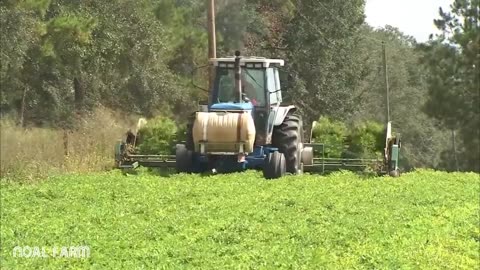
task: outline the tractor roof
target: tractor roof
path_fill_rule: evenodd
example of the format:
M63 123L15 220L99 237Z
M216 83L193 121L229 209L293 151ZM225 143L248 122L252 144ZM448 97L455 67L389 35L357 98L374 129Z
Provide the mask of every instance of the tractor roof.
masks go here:
M241 66L244 66L248 64L262 64L262 67L267 68L271 66L284 66L284 60L278 59L269 59L261 57L242 57L240 61ZM235 57L228 57L224 58L216 58L210 59L210 61L214 66L218 66L222 64L229 66L235 62Z

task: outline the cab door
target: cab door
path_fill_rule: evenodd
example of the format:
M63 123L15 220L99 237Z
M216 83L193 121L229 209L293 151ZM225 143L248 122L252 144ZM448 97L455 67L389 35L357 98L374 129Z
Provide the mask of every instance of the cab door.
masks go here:
M271 137L273 132L274 126L274 121L276 116L277 110L274 110L274 108L280 106L282 99L280 81L279 73L277 67L271 67L267 69L267 90L269 109L269 114L267 122L266 143L269 144L271 143Z

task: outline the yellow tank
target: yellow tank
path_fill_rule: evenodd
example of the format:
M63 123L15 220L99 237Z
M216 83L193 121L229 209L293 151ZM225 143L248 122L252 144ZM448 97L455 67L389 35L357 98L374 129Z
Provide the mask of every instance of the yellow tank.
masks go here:
M200 143L205 143L205 149L206 153L220 152L239 153L239 145L243 143L244 147L243 152L247 154L253 152L254 143L256 134L254 122L251 114L247 112L243 113L206 112L197 112L195 121L193 127L193 138L196 152L201 152Z

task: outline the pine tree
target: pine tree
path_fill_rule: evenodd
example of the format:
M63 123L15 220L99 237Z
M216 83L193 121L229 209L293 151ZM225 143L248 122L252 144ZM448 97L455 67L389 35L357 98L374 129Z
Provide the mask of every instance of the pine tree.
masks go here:
M480 27L479 22L480 0L454 0L451 12L444 12L441 8L439 14L441 18L434 22L443 33L431 39L428 45L423 48L428 53L424 60L430 70L429 83L429 99L426 105L426 111L430 116L440 120L445 126L452 130L459 130L459 165L461 170L469 170L480 171L480 83ZM452 153L449 162L453 162L454 157Z

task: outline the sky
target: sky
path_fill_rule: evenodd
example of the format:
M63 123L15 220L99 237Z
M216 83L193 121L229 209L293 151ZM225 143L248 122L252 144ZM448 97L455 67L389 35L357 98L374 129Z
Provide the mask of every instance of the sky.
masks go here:
M374 27L382 27L386 25L390 25L398 28L403 32L416 38L420 42L427 41L430 34L438 32L433 22L434 19L438 18L438 10L440 6L445 10L449 10L449 7L453 0L366 0L366 20L368 24Z

